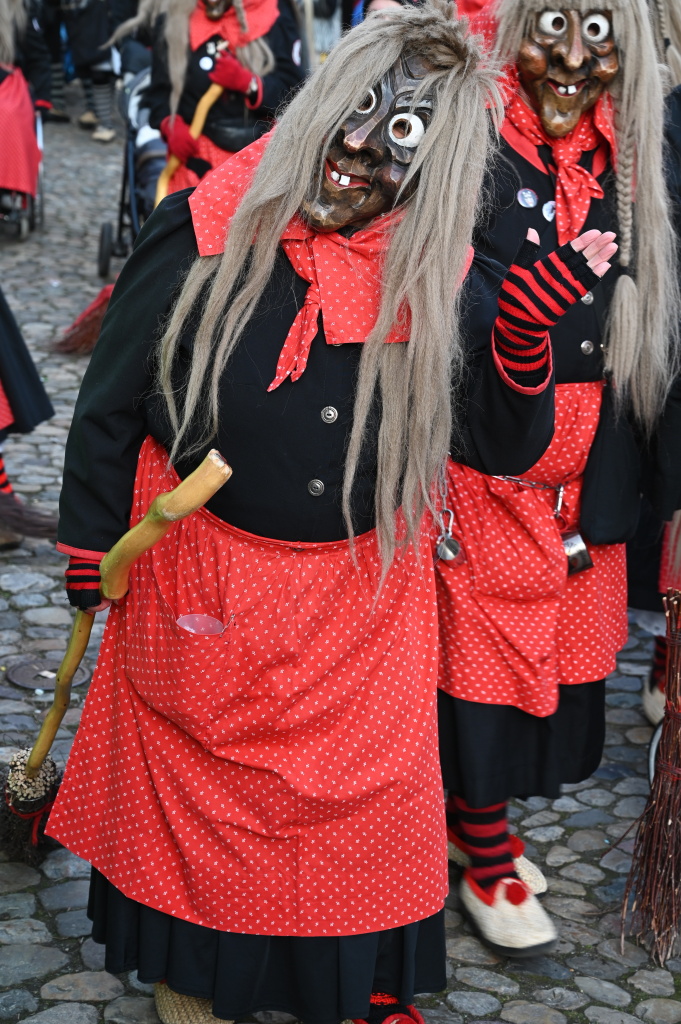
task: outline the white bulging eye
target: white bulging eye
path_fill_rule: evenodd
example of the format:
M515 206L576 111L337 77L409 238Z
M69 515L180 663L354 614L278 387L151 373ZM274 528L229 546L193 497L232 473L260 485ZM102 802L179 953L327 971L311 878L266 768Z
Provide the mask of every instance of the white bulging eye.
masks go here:
M567 27L567 17L560 11L545 10L540 16L538 22L539 31L543 34L551 36L558 37L564 33Z
M421 118L413 113L402 113L393 116L388 125L388 135L392 141L406 148L415 148L421 140L425 132L425 125Z
M610 23L607 17L601 14L593 13L584 18L582 22L582 36L586 43L599 43L604 41L610 33Z
M377 104L377 97L374 90L370 89L363 101L354 109L356 113L367 115L373 112Z

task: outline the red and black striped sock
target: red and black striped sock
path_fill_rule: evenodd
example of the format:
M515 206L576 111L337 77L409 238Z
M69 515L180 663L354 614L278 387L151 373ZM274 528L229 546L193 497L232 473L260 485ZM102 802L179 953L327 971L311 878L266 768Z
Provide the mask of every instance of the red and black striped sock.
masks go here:
M14 492L11 483L8 478L5 466L3 454L0 451L0 492L7 494L13 494Z
M499 361L515 382L527 388L541 384L546 375L549 358L548 331L599 279L591 270L583 253L575 251L569 243L538 261L539 246L527 239L521 247L503 282L499 298L499 315L494 326L494 342Z
M483 808L471 808L462 797L453 796L458 822L458 829L471 862L468 872L479 886L484 889L489 889L502 878L518 878L514 866L507 823L507 802L496 804Z
M652 692L656 687L664 693L665 688L667 655L667 642L665 637L661 636L656 636L654 645L653 658L649 680L649 688Z

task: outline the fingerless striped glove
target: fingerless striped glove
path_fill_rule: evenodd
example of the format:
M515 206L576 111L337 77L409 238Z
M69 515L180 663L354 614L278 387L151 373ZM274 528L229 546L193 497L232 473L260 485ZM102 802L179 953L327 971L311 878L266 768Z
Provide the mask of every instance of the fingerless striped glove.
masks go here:
M494 327L494 342L499 362L515 383L525 387L533 387L544 379L549 361L549 343L548 328L553 327L569 308L598 283L599 279L590 268L582 252L575 251L569 242L541 260L536 259L540 246L525 239L505 278L499 296L499 314Z
M67 596L70 604L82 611L89 611L98 607L103 603L99 588L101 580L99 563L76 556L71 556L65 574Z

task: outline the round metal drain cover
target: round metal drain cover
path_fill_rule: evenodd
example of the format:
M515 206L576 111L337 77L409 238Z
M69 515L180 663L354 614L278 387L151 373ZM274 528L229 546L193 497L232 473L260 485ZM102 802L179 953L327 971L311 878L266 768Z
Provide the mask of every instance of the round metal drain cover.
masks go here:
M36 659L15 665L7 669L6 676L11 683L26 689L54 690L56 683L56 673L57 665L41 659ZM77 687L89 680L91 673L81 665L76 672L71 685Z

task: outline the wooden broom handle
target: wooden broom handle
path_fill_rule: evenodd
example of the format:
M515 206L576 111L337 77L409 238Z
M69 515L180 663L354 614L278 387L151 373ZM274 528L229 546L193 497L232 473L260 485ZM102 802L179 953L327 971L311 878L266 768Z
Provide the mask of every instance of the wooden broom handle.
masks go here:
M129 573L135 560L166 535L173 524L196 511L208 501L232 475L232 469L216 449L212 449L200 465L173 490L160 494L153 500L145 517L116 543L103 559L100 567L102 596L111 600L119 600L127 594ZM94 620L94 614L77 610L66 652L56 676L54 699L43 723L26 765L25 774L30 779L35 778L49 752L65 713L69 706L72 680L86 651Z
M197 141L203 131L208 114L211 108L219 98L224 90L222 86L212 83L198 102L195 111L189 130L191 137ZM158 179L154 204L154 208L167 196L170 181L173 175L181 165L181 161L175 155L171 155Z

